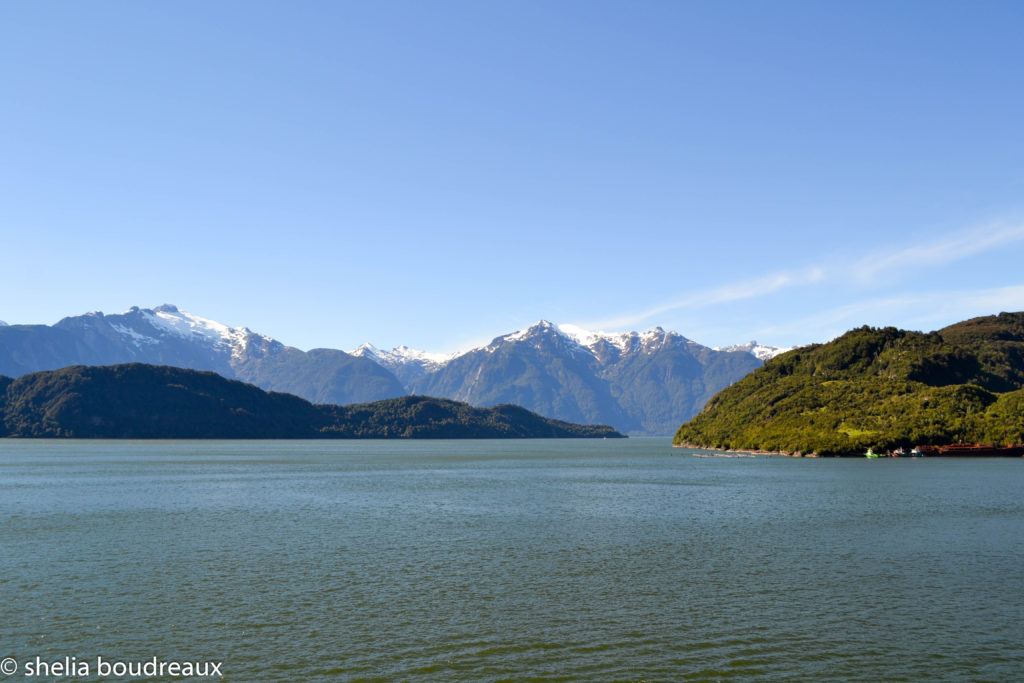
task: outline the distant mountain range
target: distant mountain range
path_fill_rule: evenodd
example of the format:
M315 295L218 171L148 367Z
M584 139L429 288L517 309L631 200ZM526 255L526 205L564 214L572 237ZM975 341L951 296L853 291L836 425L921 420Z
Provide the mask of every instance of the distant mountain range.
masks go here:
M225 377L249 382L267 390L295 394L315 403L338 404L360 403L415 394L449 398L479 406L513 403L560 421L607 424L628 433L667 435L699 411L713 395L785 349L750 344L719 349L709 348L657 327L646 332L598 333L542 321L522 331L497 337L487 346L455 354L433 354L401 346L385 352L366 344L348 353L334 349L300 350L244 327L234 328L183 311L169 304L150 309L134 308L120 314L91 313L65 318L53 325L0 325L0 375L15 376L74 365L103 365L143 363L213 371Z
M542 321L525 330L495 338L488 346L457 355L435 370L411 381L407 386L416 393L448 397L478 405L513 403L568 421L605 423L632 434L671 434L680 420L697 413L713 394L763 364L750 353L716 351L659 328L642 333L600 334Z

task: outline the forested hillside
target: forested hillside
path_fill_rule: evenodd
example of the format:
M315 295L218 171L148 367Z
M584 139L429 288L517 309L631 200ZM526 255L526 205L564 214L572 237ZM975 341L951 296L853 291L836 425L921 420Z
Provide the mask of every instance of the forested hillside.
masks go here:
M976 318L930 333L863 327L851 331L829 343L804 347L779 355L743 379L717 394L697 417L679 428L674 443L724 448L831 454L862 453L868 446L877 449L970 442L1004 445L1024 443L1024 313L1003 313L997 316Z

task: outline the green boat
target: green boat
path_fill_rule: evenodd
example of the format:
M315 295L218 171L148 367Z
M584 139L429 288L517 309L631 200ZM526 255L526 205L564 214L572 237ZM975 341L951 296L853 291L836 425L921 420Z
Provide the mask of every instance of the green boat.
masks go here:
M876 458L880 457L879 454L874 453L872 448L868 448L866 454L865 452L865 457L868 458Z

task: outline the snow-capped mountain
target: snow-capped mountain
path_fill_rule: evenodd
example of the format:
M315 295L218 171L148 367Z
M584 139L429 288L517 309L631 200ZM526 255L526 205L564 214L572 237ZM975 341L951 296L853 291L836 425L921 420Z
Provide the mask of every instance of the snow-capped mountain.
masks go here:
M424 375L437 370L458 354L447 354L433 353L412 349L404 345L399 346L387 351L379 349L371 344L366 343L349 352L350 355L369 359L394 373L405 385Z
M275 343L270 337L256 334L246 327L232 328L218 322L180 311L176 306L165 304L150 311L140 311L137 307L132 310L137 311L154 327L166 333L172 334L199 343L205 343L229 353L233 360L239 360L245 357L250 348L255 345L262 346ZM122 327L121 331L127 334L137 343L153 343L157 340L138 336L134 330Z
M565 324L557 325L543 319L527 329L497 337L484 349L492 353L505 344L519 342L538 344L547 337L560 338L568 351L575 353L587 353L602 365L606 365L629 355L642 352L649 353L671 345L692 345L703 348L699 345L674 332L666 332L662 327L656 327L644 332L635 331L614 333L589 331L574 325Z
M297 394L316 403L355 403L415 393L457 399L481 406L512 402L549 417L575 422L605 423L627 433L669 434L703 407L713 394L760 365L763 359L783 351L754 343L714 350L659 327L642 332L597 332L543 320L522 330L498 336L485 346L454 354L436 354L400 346L385 352L367 343L349 353L333 349L302 351L244 327L233 327L165 304L148 310L136 307L112 316L97 312L65 318L53 325L0 325L0 375L14 376L78 364L101 365L135 362L208 370L271 390Z
M669 434L703 407L713 394L760 365L765 357L783 350L754 344L714 350L658 326L643 332L595 332L577 326L541 320L527 328L498 336L484 346L448 355L432 354L402 346L385 352L367 343L351 352L389 369L414 393L451 398L479 405L515 403L540 413L568 421L601 422L632 433Z
M248 381L265 389L297 394L314 402L329 403L361 402L404 395L406 390L393 374L368 359L355 358L339 350L321 349L305 352L243 327L233 327L182 311L169 303L152 309L134 307L123 313L108 315L98 312L65 318L54 325L7 326L0 329L0 375L17 376L34 371L55 369L71 365L105 365L135 362L213 371L226 377Z
M108 316L110 327L123 336L126 342L138 348L159 345L174 337L195 345L208 347L219 353L227 354L232 361L243 361L253 348L271 346L276 342L269 337L254 333L246 327L234 328L212 320L181 311L175 305L165 304L152 309L141 309L135 306L120 316ZM105 318L102 313L94 312L86 315L96 318ZM116 323L113 318L121 318Z
M453 359L478 351L494 352L503 345L509 343L542 339L544 335L556 335L562 339L565 349L571 353L588 353L604 364L625 354L652 350L672 344L693 345L695 349L704 347L676 333L666 331L660 326L646 331L612 332L592 331L570 324L555 324L546 320L541 320L528 328L496 337L486 346L446 354L429 352L410 348L404 345L385 351L367 343L349 351L351 355L368 358L396 373L407 382L440 369ZM713 348L717 351L748 353L762 361L791 349L768 346L751 342L747 344Z
M777 347L759 344L757 341L751 341L745 344L722 347L714 347L718 351L735 352L739 351L749 353L753 355L761 361L766 361L790 350L795 347Z
M632 433L669 434L703 407L712 395L762 363L750 353L716 351L658 327L644 332L609 333L592 332L570 325L558 325L542 320L526 329L496 337L487 345L455 356L437 370L412 381L408 387L416 393L452 398L480 405L515 403L561 420L604 423Z

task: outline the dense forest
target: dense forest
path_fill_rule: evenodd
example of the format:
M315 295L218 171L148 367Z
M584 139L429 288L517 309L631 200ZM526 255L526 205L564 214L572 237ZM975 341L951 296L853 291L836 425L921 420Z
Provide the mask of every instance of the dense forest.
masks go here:
M879 450L967 442L1006 445L1024 443L1024 313L1006 313L969 320L931 333L864 327L851 331L829 343L808 346L784 353L713 397L701 414L679 428L674 443L718 448L832 454L862 453L869 447Z
M503 405L484 409L445 399L411 396L347 406L316 405L290 394L271 392L210 372L141 364L107 366L74 366L58 370L31 373L15 379L0 376L0 437L125 438L500 438L617 437L622 435L607 426L579 425L545 418L517 406Z

